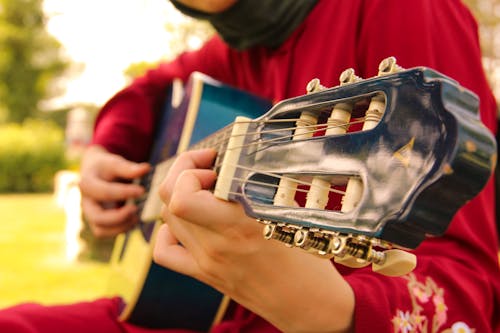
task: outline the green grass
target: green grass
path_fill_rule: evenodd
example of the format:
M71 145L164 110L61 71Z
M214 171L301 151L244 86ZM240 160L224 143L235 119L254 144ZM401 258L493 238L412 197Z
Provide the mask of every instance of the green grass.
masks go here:
M58 207L52 194L17 194L13 195L0 195L0 308L24 302L36 302L44 304L58 304L93 299L106 295L109 271L107 265L103 263L90 261L84 262L71 261L66 259L65 216L63 209Z

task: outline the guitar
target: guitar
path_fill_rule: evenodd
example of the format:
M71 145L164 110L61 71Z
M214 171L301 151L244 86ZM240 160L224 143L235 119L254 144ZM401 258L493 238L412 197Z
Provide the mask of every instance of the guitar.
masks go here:
M309 83L306 95L282 101L261 116L249 115L238 116L234 123L217 131L201 141L185 139L184 130L177 146L180 150L205 146L217 147L218 156L214 167L218 174L214 195L221 199L240 202L248 215L264 224L264 236L334 260L349 267L362 267L371 264L374 271L390 276L406 274L416 266L416 257L403 250L416 248L427 236L438 236L444 234L455 212L480 191L491 175L496 163L496 144L493 136L479 120L477 97L453 80L429 68L421 67L404 70L397 65L392 57L381 62L378 76L364 80L357 78L351 69L342 73L339 86L325 89L316 79ZM215 300L209 317L202 330L208 330L215 315L215 322L220 319L225 298L216 292L206 299L203 295L185 295L192 288L179 282L150 281L151 270L159 268L149 263L146 268L128 272L136 278L138 270L149 273L140 288L142 292L126 313L130 321L154 327L192 327L192 321L199 313L184 323L151 323L152 318L138 319L134 315L149 284L156 286L150 294L159 295L161 289L177 289L179 298L158 296L155 301L161 310L141 310L146 316L156 311L162 320L175 320L179 312L174 305L164 305L189 300L197 307L208 299ZM150 189L141 217L144 221L157 221L160 211L157 190L173 159L157 162ZM143 227L138 236L124 236L113 256L125 262L126 244L136 237L147 243L154 238L154 226L147 232ZM188 111L182 122L191 136L189 128L196 124ZM150 248L148 253L135 253L138 257L151 256Z

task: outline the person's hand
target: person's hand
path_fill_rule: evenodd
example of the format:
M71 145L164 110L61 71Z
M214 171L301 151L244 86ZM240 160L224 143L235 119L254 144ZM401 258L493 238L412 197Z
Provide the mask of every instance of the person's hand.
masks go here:
M144 187L129 182L144 175L151 169L148 163L136 163L129 161L118 155L112 154L99 146L91 146L86 151L81 162L81 179L79 184L82 195L82 208L83 214L93 233L97 237L110 237L130 229L138 220L136 205L130 203L124 204L131 199L137 198L144 194Z
M216 153L212 150L202 150L181 154L171 168L160 188L160 195L165 204L162 210L162 217L165 222L160 228L155 240L154 259L157 263L175 271L191 276L217 289L285 331L290 332L345 332L350 329L354 306L354 298L352 290L328 259L320 258L295 248L289 248L278 242L265 240L262 235L262 225L246 215L241 204L218 199L209 191L216 179L216 173L210 169Z

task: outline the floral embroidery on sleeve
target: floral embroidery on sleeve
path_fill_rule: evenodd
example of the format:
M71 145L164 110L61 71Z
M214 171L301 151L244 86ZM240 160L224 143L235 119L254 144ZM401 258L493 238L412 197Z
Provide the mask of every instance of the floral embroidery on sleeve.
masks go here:
M473 333L476 329L470 328L465 322L456 322L450 328L444 329L442 326L446 323L448 307L446 305L444 297L444 290L438 287L436 283L429 277L427 277L425 283L419 282L416 278L414 274L411 273L404 277L408 280L408 289L412 304L412 311L404 311L397 309L396 313L392 320L395 333ZM424 315L424 307L433 304L434 312L432 320Z

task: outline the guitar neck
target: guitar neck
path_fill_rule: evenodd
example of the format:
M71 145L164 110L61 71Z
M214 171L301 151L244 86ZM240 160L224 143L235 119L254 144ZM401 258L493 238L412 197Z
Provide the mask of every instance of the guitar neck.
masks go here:
M177 154L157 164L154 168L150 183L148 187L148 194L141 213L141 220L144 222L153 222L159 219L162 204L158 194L159 189L164 179L175 160L178 154ZM202 140L190 146L188 150L194 150L208 148L213 148L217 150L218 154L217 160L218 160L220 155L224 153L226 149L228 140L231 135L233 125L232 123Z

